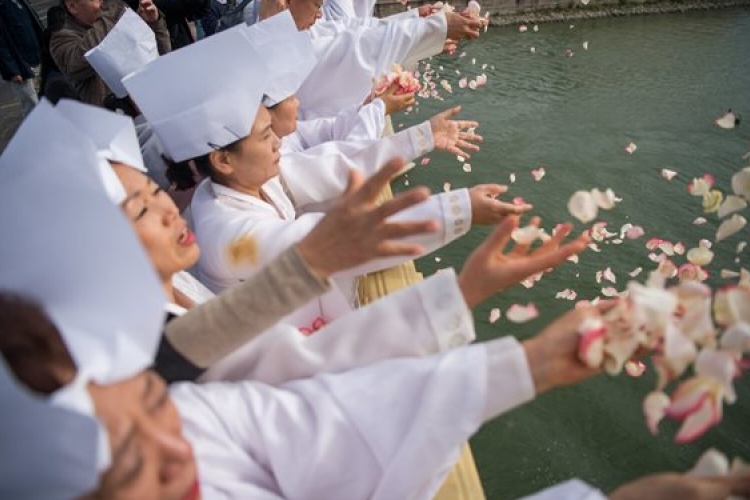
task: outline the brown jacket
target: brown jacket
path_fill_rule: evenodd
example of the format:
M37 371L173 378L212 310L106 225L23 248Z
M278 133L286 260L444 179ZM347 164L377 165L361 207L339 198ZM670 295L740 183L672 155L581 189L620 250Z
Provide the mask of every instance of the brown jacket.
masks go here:
M110 91L95 71L88 63L84 56L86 52L100 43L118 21L126 8L125 3L120 0L110 0L109 4L105 7L100 18L90 27L85 26L77 22L72 16L68 15L64 27L53 35L50 41L50 52L53 59L63 74L67 76L73 84L84 102L101 106ZM156 36L159 53L163 54L171 50L169 33L162 15L157 21L149 24Z

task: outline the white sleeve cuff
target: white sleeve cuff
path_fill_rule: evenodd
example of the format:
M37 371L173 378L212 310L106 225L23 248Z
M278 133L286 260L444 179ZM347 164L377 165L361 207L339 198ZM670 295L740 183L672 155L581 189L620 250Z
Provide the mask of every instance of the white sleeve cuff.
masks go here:
M411 158L416 158L430 152L434 149L434 140L430 123L428 120L418 125L409 128L406 132L408 133L414 153Z
M458 286L455 270L448 268L424 281L432 282L431 286L420 286L419 289L424 309L436 336L436 340L439 351L443 351L461 346L472 342L476 338L472 314L468 307Z
M489 420L520 405L533 399L535 395L534 385L525 352L522 345L514 337L508 336L483 344L487 351L488 388L487 393L487 404L485 410L485 421Z
M468 232L471 227L472 219L471 201L468 190L464 188L439 194L440 203L444 216L444 243L446 244L462 236Z

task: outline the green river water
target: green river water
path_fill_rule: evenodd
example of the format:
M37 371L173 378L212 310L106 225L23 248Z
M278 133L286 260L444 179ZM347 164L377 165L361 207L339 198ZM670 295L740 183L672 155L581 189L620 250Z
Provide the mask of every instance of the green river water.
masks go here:
M482 340L509 334L524 338L540 330L551 319L574 303L554 298L555 293L570 287L589 300L601 292L594 273L611 265L621 291L634 267L654 268L644 244L651 237L683 242L690 249L703 237L713 240L718 223L714 215L701 213L700 199L687 195L686 186L692 177L712 172L719 188L728 191L731 174L749 163L742 157L750 148L750 9L736 9L539 25L539 32L520 33L517 27L493 28L479 40L459 49L466 56L438 57L429 62L453 84L453 95L440 90L446 101L421 101L419 112L395 118L395 125L415 123L450 105L461 103L465 117L477 120L485 139L482 150L470 160L472 171L467 174L454 156L432 153L430 163L407 174L409 185L426 184L438 192L447 181L455 188L485 182L508 183L511 172L518 176L509 193L532 202L548 227L570 218L565 205L574 190L611 187L624 200L613 210L599 215L616 232L625 221L644 226L646 237L618 245L601 245L601 253L586 251L578 265L566 264L531 289L517 287L500 294L475 311L478 334ZM692 444L679 446L672 441L678 425L665 421L657 438L646 431L640 401L655 384L651 366L642 378L601 376L582 385L549 393L485 426L471 441L488 499L515 498L571 477L579 477L607 491L632 478L655 471L688 469L705 448L715 446L730 455L750 459L750 374L738 382L739 402L726 408L723 423ZM426 275L448 265L459 268L465 256L488 232L481 228L417 264ZM715 277L722 268L750 267L746 251L735 263L737 243L748 236L748 229L714 246L716 257L710 268ZM536 303L541 317L521 325L508 322L503 315L510 303ZM488 86L476 90L459 89L457 70L473 78L484 63ZM712 122L729 107L746 117L735 130L721 130ZM529 172L543 164L547 176L535 183ZM665 167L679 172L671 183L661 178L660 171ZM504 318L490 325L488 311L498 306ZM709 223L696 227L690 221L705 214ZM623 149L632 140L638 149L630 156ZM715 286L723 282L717 277L710 282ZM404 189L403 178L395 188Z

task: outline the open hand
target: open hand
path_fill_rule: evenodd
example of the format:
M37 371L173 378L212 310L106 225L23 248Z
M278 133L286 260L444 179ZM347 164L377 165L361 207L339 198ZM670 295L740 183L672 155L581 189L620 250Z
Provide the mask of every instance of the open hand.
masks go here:
M381 191L404 166L403 160L396 159L389 162L365 183L362 174L354 170L350 171L349 183L345 193L326 215L298 245L298 251L310 267L321 277L327 277L333 274L365 263L373 259L397 256L418 256L424 252L422 245L398 241L405 237L437 231L439 226L437 221L388 222L387 218L429 198L430 191L423 187L411 189L378 206L376 201Z
M478 123L474 121L460 120L453 120L452 118L461 111L461 107L457 106L437 114L430 119L430 123L432 131L435 149L440 150L466 158L470 158L468 151L476 152L480 148L472 142L480 142L484 139L475 133L464 130L477 128Z
M496 198L500 195L504 193L508 190L507 186L496 184L480 184L469 189L472 211L472 225L495 225L502 221L506 216L514 214L519 215L532 209L532 205L526 203L520 204L515 204L501 201Z
M466 39L476 39L479 37L480 31L484 26L483 21L478 18L472 18L466 15L453 12L446 13L447 25L447 38L458 41Z
M517 284L530 276L556 267L563 263L567 258L584 250L589 240L588 234L584 233L568 243L562 244L571 231L572 225L561 225L555 235L538 248L531 250L528 245L516 245L512 250L506 250L512 233L518 226L518 216L507 216L487 238L468 258L459 276L459 285L469 307L473 307L500 291Z

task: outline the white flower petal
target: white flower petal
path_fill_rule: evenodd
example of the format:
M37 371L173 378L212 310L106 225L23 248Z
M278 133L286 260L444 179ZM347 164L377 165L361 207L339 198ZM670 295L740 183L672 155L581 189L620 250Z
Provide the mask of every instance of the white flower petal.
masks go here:
M665 168L661 170L661 176L665 179L669 181L671 181L677 174L677 172L669 169Z
M658 432L658 425L665 415L671 399L663 392L659 391L655 391L648 394L643 403L643 409L650 432L655 436Z
M630 277L635 277L639 275L643 270L643 268L641 267L637 267L632 271L628 273Z
M686 256L688 261L693 264L701 267L705 267L713 260L714 254L711 250L701 247L696 247L688 251Z
M587 223L592 221L598 216L598 206L590 191L576 191L571 197L568 203L568 209L571 215L583 223Z
M747 221L744 217L738 214L734 214L728 219L722 222L717 231L716 238L717 242L729 237L738 232L746 225Z
M731 181L732 189L735 194L744 198L750 199L750 167L745 167L745 168L734 174Z
M688 475L698 477L711 477L728 475L729 469L729 462L727 458L724 454L713 448L711 448L703 453L697 462L695 466L686 473Z
M706 223L707 221L707 219L703 217L697 217L697 218L693 220L693 224L696 225L701 225Z
M637 149L637 147L635 143L631 142L626 145L625 150L628 154L633 154Z
M746 201L738 196L732 195L728 195L724 201L719 208L717 213L718 217L723 218L728 215L735 212L743 209L747 207L748 205Z
M534 225L529 225L522 228L517 228L511 233L511 237L516 243L524 245L529 245L541 237L544 230Z
M499 308L494 308L490 311L489 320L491 324L493 324L499 320L501 316L501 312Z
M513 304L506 312L506 318L512 322L517 323L521 323L529 321L539 316L537 308L533 303L530 303L524 306L517 304Z

